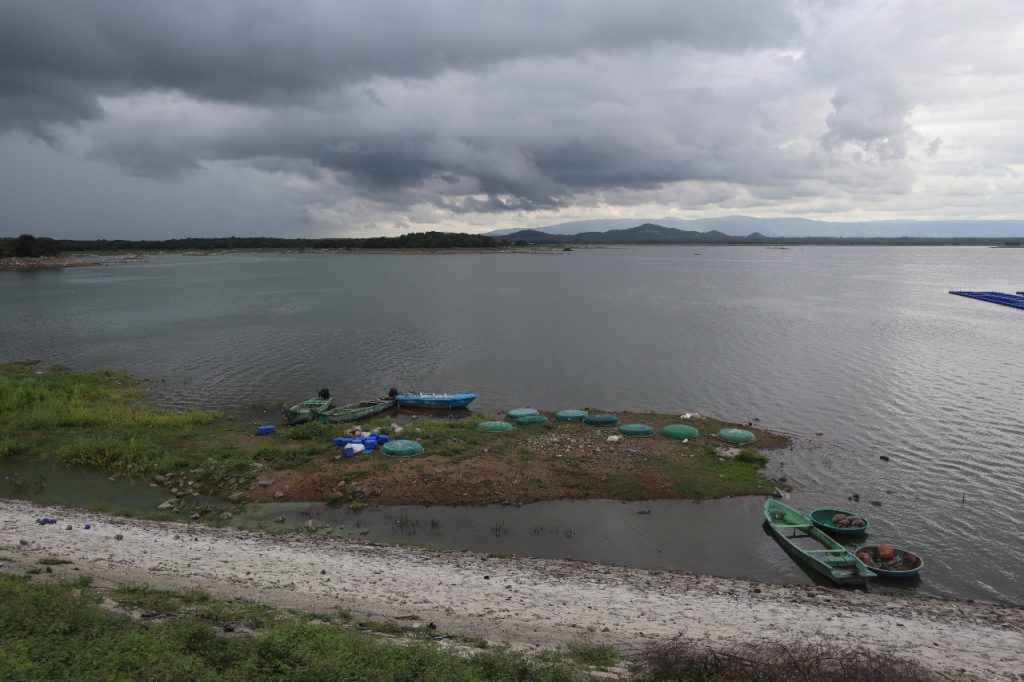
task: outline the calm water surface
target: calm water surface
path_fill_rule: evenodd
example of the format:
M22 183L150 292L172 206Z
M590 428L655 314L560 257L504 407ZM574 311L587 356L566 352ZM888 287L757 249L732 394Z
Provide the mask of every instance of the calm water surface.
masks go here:
M948 295L950 288L1024 290L1024 250L944 247L811 247L780 249L702 246L580 250L545 254L385 255L242 255L154 258L152 263L0 275L0 360L39 358L79 369L118 368L155 380L162 404L244 409L305 397L324 385L341 401L381 394L388 388L471 390L481 395L474 408L493 412L524 405L548 409L588 406L615 409L704 412L792 433L797 445L774 459L796 485L793 500L797 507L847 506L871 516L875 539L890 539L927 556L927 578L916 589L933 593L1024 602L1024 540L1019 536L1024 520L1024 398L1024 314L1017 310ZM520 513L521 553L567 556L589 536L605 539L578 557L732 575L746 562L752 577L805 582L808 578L770 557L781 552L759 529L759 503L729 501L710 505L677 504L649 514L587 513L587 502ZM556 516L583 509L572 538L543 543L532 531L540 515ZM709 524L707 509L719 509L723 534L736 533L739 546L717 550L721 560L708 564L716 546L692 540ZM493 524L481 510L475 523L484 537ZM673 528L682 544L672 546Z

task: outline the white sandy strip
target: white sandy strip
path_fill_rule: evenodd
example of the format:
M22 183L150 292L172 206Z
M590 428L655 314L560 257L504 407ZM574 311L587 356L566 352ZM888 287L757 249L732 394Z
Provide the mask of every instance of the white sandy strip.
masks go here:
M188 524L135 521L62 508L45 508L22 502L0 500L0 552L22 564L50 555L72 560L74 567L106 584L133 583L171 589L201 587L220 597L246 598L281 606L323 610L338 607L379 618L412 617L436 623L439 630L519 644L551 646L592 632L594 638L627 649L652 639L682 635L716 644L761 641L766 638L788 641L818 636L846 644L898 651L938 670L981 678L1024 679L1024 609L1018 607L870 594L865 592L770 584L552 560L496 558L461 552L436 552L414 547L377 546L311 536L276 536ZM41 515L59 518L59 524L42 526L35 522ZM82 530L88 521L95 529Z

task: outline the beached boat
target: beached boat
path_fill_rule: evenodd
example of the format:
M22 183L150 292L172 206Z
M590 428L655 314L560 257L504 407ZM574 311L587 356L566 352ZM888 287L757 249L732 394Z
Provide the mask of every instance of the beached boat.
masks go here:
M879 577L903 579L916 577L923 567L924 563L920 556L908 550L892 547L893 553L892 558L887 560L881 558L878 546L862 546L855 551L858 556L864 553L870 558L871 562L864 561Z
M396 398L399 406L408 407L441 408L449 409L465 407L471 403L478 395L467 393L448 394L444 393L399 393Z
M324 398L316 397L301 402L291 407L282 406L282 411L288 424L300 424L313 420L321 413L330 408L333 402L333 398Z
M319 413L315 418L322 423L339 423L357 421L389 409L395 405L395 400L390 397L376 400L365 401L332 408Z
M816 509L810 513L809 517L815 526L829 533L836 535L858 535L866 533L871 523L864 517L859 516L846 511L835 509ZM864 524L862 525L839 526L833 519L840 515L857 519Z
M815 527L811 521L797 511L773 499L768 499L764 506L764 516L770 531L793 557L815 571L839 585L863 584L867 579L875 575L860 559L821 530ZM802 541L815 547L811 550L800 546L797 541Z

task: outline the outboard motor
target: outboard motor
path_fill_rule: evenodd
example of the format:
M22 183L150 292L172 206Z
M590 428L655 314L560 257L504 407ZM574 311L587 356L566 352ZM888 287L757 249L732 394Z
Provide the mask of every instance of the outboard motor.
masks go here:
M326 388L321 388L318 393L318 397L322 399L326 399L330 398L330 391Z

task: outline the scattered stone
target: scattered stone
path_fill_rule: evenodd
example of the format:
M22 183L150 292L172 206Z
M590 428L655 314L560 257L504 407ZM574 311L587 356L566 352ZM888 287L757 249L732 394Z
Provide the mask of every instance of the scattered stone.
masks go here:
M48 573L52 574L53 572L52 567L48 566L45 567L45 572Z
M240 500L244 497L244 492L235 492L228 496L228 500L232 502L236 502Z
M157 508L161 510L173 509L181 501L176 498L172 498L167 500L160 504Z
M24 546L26 546L30 543L26 540L22 539L19 540L19 545Z
M123 540L123 534L117 533L119 534L115 534L114 538L119 541L122 540Z
M274 498L281 498L285 495L284 494L283 492L279 490L274 493Z
M883 461L887 462L890 461L890 457L886 455L882 455L878 458L882 461Z
M194 520L198 520L200 517L200 515L197 511L190 516L190 519Z
M73 526L71 525L67 525L66 528L66 530L73 530Z
M233 516L230 512L226 511L221 513L219 518L222 520L228 520L232 518Z
M870 501L871 506L880 507L882 506L882 502L880 501Z
M286 521L286 517L282 515L275 518L274 521L276 523L285 523Z
M860 501L860 497L859 494L855 493L851 495L853 501L857 501L858 502Z

